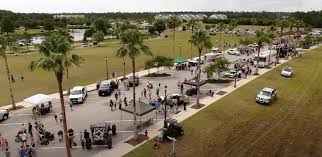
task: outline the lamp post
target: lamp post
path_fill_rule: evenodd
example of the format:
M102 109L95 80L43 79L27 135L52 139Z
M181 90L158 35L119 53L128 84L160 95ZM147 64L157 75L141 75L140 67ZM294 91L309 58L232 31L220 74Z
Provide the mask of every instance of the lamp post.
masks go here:
M181 50L182 46L183 45L179 44L180 52L180 56L181 58L181 53L182 51L181 52L182 48Z
M167 85L164 86L165 91L165 95L164 102L165 107L164 112L165 112L164 123L164 128L167 128L167 124L166 120L167 114Z
M237 71L236 69L234 80L234 88L238 87L237 86L236 83L237 85Z
M109 76L108 67L108 59L109 58L105 57L106 70L106 74L107 80L109 80Z

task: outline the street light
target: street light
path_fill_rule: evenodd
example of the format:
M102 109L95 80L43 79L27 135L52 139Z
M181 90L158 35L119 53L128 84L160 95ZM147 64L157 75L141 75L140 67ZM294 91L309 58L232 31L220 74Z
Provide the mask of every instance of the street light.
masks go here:
M109 80L109 76L108 67L108 59L109 58L105 57L106 69L106 74L107 80Z
M164 128L167 128L167 124L166 120L167 114L167 85L164 86L165 92L164 103L165 107L164 112L165 112L164 123Z
M234 80L234 88L238 87L237 86L236 84L237 82L237 71L236 69Z
M183 45L179 44L180 52L180 58L181 56L181 52L182 48L181 50L182 46Z

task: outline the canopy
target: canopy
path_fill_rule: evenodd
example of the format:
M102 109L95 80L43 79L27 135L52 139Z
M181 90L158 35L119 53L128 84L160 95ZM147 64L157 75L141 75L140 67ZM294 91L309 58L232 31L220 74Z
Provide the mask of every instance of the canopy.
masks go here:
M197 77L194 78L190 80L185 80L183 83L187 85L196 86L197 86ZM199 86L201 86L207 83L208 82L204 80L200 80L199 82Z
M184 63L189 61L185 58L179 57L175 59L175 63L179 64Z
M157 108L149 104L147 104L141 101L137 101L136 104L136 115L138 116L142 116L151 112ZM122 106L121 110L131 114L133 114L133 111L134 109L132 105L130 105L128 106L123 108Z
M26 99L24 99L24 102L34 105L34 106L39 105L46 103L50 102L48 101L53 101L53 98L47 95L43 94L37 94L35 95L30 97Z

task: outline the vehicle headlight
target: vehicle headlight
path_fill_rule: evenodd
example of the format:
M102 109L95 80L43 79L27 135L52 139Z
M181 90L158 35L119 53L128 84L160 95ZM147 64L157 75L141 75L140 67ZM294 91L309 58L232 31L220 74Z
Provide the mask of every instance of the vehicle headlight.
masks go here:
M82 101L82 98L78 98L78 101Z

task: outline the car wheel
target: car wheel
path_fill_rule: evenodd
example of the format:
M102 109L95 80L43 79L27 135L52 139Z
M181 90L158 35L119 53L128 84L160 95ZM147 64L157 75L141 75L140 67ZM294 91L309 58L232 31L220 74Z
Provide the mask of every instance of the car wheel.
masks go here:
M8 119L8 115L4 115L3 118L3 120L7 120Z

